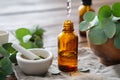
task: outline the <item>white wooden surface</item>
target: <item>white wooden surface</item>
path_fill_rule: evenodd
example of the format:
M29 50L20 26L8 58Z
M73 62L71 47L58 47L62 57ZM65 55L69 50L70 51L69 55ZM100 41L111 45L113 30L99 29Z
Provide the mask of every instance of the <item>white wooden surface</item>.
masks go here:
M64 20L67 19L66 16L66 1L68 0L1 0L0 3L0 29L7 30L9 31L14 30L21 27L26 27L30 28L34 25L38 24L46 30L44 38L44 41L45 47L57 46L57 37L58 35L61 31ZM78 25L79 27L78 20L78 8L80 4L81 6L81 0L72 0L72 8L71 19L74 23L75 25L75 32L78 33ZM96 12L101 5L106 4L111 4L115 2L120 1L120 0L93 0L93 7L94 7Z

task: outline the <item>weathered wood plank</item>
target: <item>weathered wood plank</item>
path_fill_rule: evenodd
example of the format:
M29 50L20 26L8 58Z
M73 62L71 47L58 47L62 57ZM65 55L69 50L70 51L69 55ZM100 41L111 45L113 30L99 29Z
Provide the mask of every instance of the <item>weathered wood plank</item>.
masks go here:
M47 31L45 33L44 35L44 39L45 47L57 46L57 37L60 32L61 32L63 23L66 18L66 1L68 0L2 0L0 4L0 29L8 30L9 31L14 30L18 28L23 27L32 28L33 25L38 24ZM75 32L78 33L78 26L79 28L78 19L78 9L81 0L73 0L72 3L72 9L71 18L70 18L74 23L75 28ZM113 4L111 3L116 2L120 0L93 0L93 7L94 7L96 12L101 5L106 4ZM12 37L11 39L13 39Z

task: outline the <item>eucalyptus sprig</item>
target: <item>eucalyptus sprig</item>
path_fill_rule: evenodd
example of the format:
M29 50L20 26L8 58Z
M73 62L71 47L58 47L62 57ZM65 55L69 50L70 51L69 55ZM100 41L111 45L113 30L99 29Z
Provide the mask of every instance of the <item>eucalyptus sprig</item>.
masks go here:
M105 43L106 42L108 41L106 40L113 38L114 40L114 44L116 48L120 49L120 21L119 23L120 17L120 2L117 2L115 3L111 6L108 5L104 5L100 7L97 15L96 16L95 12L89 12L85 13L85 15L83 17L84 21L81 22L79 26L80 31L87 31L87 30L89 31L88 36L90 40L90 42L91 42L96 45L100 45Z
M6 80L7 76L13 74L13 70L12 63L15 63L16 65L16 53L17 51L13 48L11 47L12 43L6 43L1 46L0 47L0 52L1 56L0 63L0 80Z
M34 26L33 25L34 29L30 29L32 30L25 28L20 28L15 31L16 38L19 40L21 46L23 46L23 47L28 49L31 48L43 48L43 39L42 38L45 31L45 30L41 28L37 25L38 26Z

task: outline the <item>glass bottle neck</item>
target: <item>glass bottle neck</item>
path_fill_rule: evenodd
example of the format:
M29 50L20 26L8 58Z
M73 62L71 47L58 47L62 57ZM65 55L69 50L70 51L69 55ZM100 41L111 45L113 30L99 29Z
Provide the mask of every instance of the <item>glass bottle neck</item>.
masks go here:
M65 20L64 23L63 31L65 31L69 32L74 31L73 24L74 23L70 21L72 20Z

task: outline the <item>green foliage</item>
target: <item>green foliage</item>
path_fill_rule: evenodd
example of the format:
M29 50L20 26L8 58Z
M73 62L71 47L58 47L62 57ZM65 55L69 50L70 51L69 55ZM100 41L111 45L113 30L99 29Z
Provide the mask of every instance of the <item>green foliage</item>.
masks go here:
M88 22L85 21L81 22L80 26L81 24L80 28L79 26L80 31L85 31L89 29L90 25ZM82 27L83 26L85 27Z
M2 45L4 49L5 49L11 54L15 52L16 51L12 46L11 47L12 43L6 43Z
M120 17L120 2L116 2L118 3L114 3L112 6L112 11L114 16L116 17Z
M15 31L16 35L16 37L20 42L24 42L23 39L24 36L27 35L31 35L31 33L28 29L24 28L20 28Z
M90 39L90 43L91 42L97 45L102 44L103 44L107 41L107 37L104 33L103 29L99 26L101 25L97 25L97 26L92 28L89 33L88 35ZM99 35L99 36L98 37L98 35Z
M39 28L39 26L35 26L35 30L32 31L30 29L27 29L27 28L20 28L15 31L16 38L20 41L20 45L28 49L30 48L43 48L43 40L42 40L43 33L46 31L43 29L42 28ZM26 39L25 38L26 38ZM25 40L24 40L25 39Z
M117 30L114 40L114 44L116 48L120 49L120 23L118 23L117 26Z
M90 12L85 14L83 17L84 20L88 22L92 21L95 17L95 13L91 11Z
M105 20L101 22L101 27L103 28L105 35L109 38L111 38L115 35L116 31L116 25L112 20L106 19Z
M2 47L0 45L0 54L1 54L5 57L9 57L11 55L7 52L9 51L7 51Z
M8 57L4 57L4 59L3 57L1 61L0 59L1 71L4 72L5 75L8 75L13 73L12 66L12 64Z
M1 80L6 80L6 76L9 75L13 73L13 69L12 69L12 61L10 59L12 53L10 54L10 52L12 52L11 50L13 50L11 48L10 45L12 43L4 44L3 46L0 46L0 54L2 54L3 55L3 58L2 59L0 59L0 78ZM10 48L8 49L8 47ZM4 48L4 47L6 47ZM7 48L5 49L5 48ZM8 45L8 46L7 45ZM13 52L14 52L14 51ZM16 57L15 57L16 58Z
M100 45L105 43L108 39L113 38L114 40L114 44L116 48L120 49L120 21L117 20L120 20L120 2L117 2L113 4L112 7L112 8L108 5L104 5L101 7L100 8L96 17L94 15L96 14L93 12L89 12L85 13L84 17L84 21L80 23L79 27L80 31L85 31L89 30L89 34L88 35L90 39L91 42L96 45Z
M98 18L101 22L102 21L107 18L110 18L112 13L112 11L109 5L105 5L101 7L98 12Z
M40 26L36 26L35 30L33 32L26 28L20 28L15 31L16 38L19 40L21 45L25 48L36 48L34 47L38 48L42 48L43 46L43 41L42 39L43 33L46 31L41 28L38 27ZM9 75L11 75L13 72L12 66L13 62L15 64L17 64L16 55L17 51L11 46L13 44L11 43L5 43L7 44L3 44L1 47L0 45L0 54L3 56L0 60L0 80L6 80L6 76ZM27 41L25 42L23 38L25 38L23 37L27 36L29 37Z

